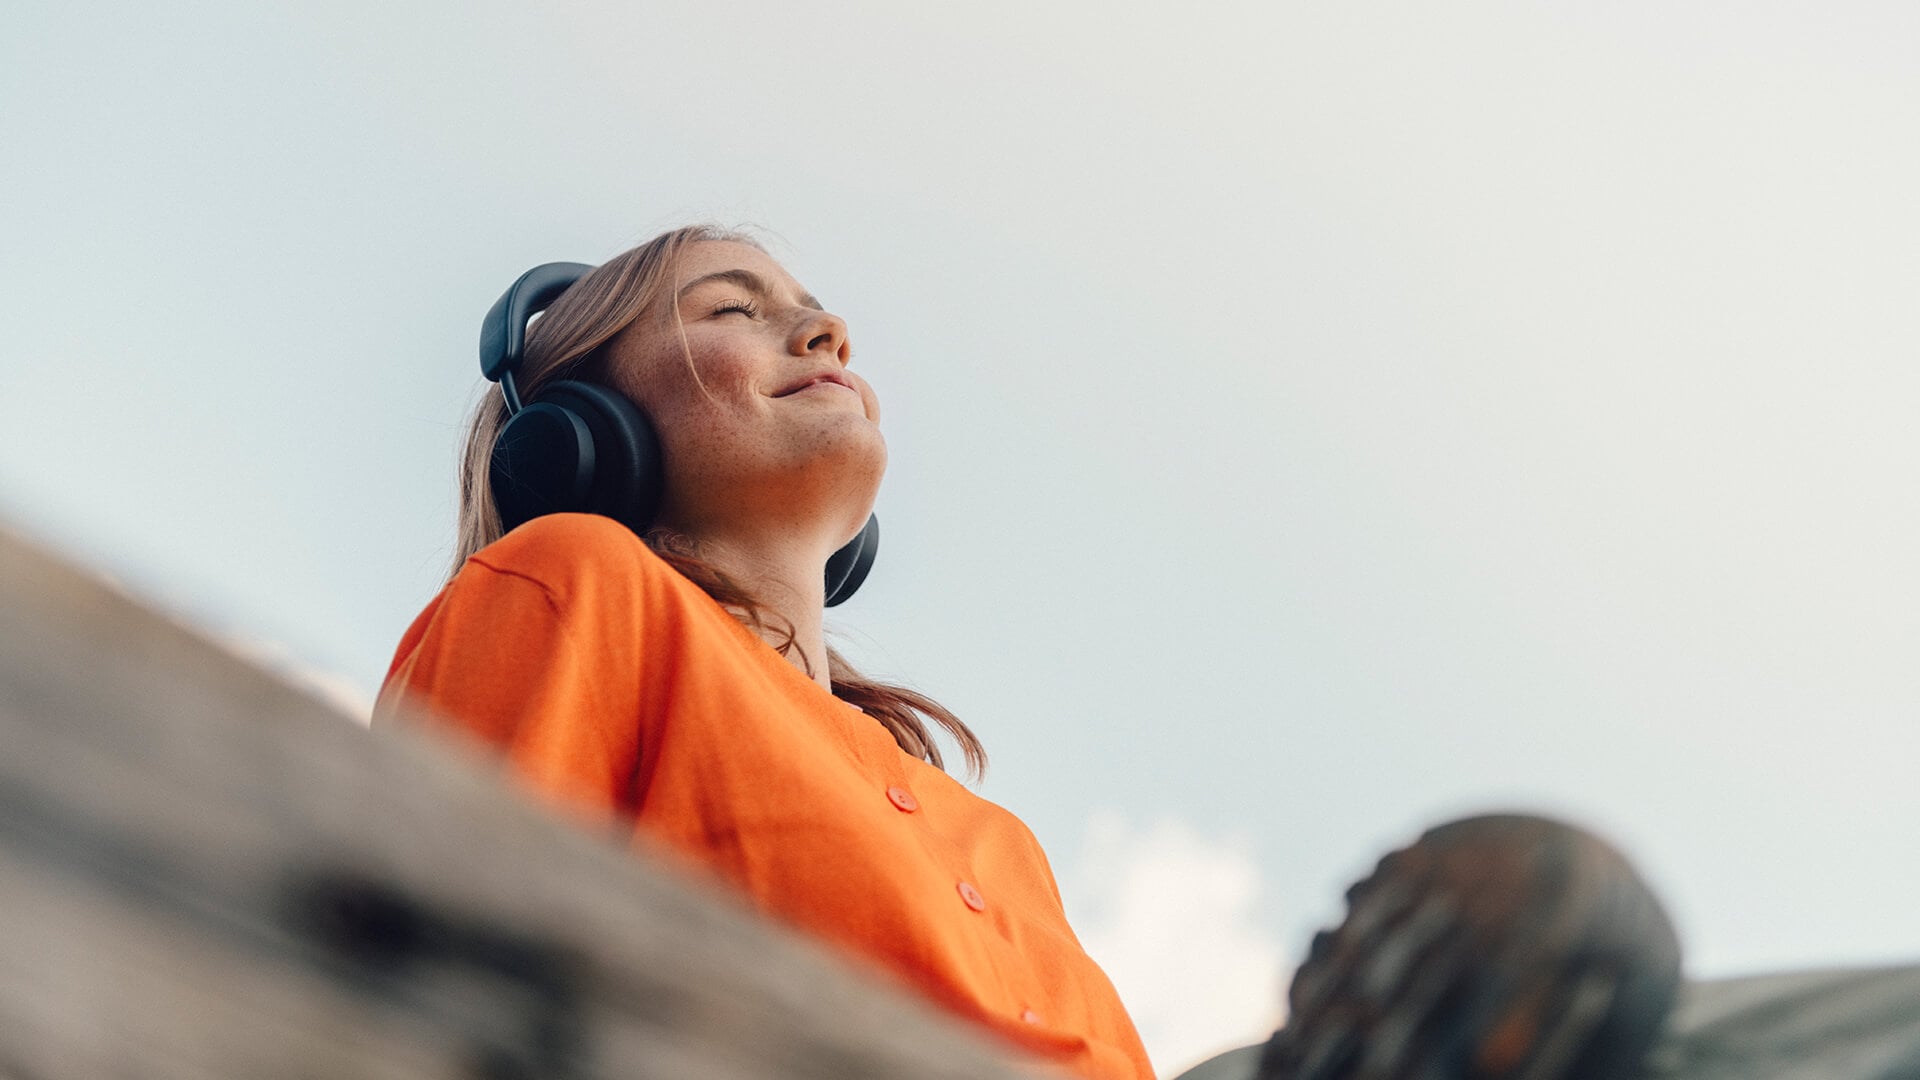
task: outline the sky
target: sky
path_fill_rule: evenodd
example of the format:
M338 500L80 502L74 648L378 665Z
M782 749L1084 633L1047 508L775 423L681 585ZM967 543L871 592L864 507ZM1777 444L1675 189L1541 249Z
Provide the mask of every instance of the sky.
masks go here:
M1117 981L1163 1070L1262 1035L1311 930L1337 917L1344 885L1431 823L1489 808L1524 808L1581 821L1624 846L1673 908L1695 975L1919 959L1919 640L1920 208L1920 8L1895 2L1522 4L768 3L24 3L0 42L0 284L15 311L1 360L0 517L355 710L372 698L402 630L442 583L453 540L454 455L479 379L477 321L518 272L546 260L596 261L686 221L753 226L800 281L850 324L859 367L879 392L891 463L878 503L886 538L872 578L830 621L862 666L932 693L983 735L994 761L981 792L1026 819L1051 854L1080 934Z

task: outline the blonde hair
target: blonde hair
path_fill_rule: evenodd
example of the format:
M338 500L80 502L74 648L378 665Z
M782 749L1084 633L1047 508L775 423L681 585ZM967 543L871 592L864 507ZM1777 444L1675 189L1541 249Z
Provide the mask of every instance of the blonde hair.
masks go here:
M514 378L522 401L532 402L543 386L561 379L578 379L614 388L603 346L648 311L673 287L680 255L693 243L722 240L761 246L744 234L703 224L670 230L605 262L572 285L529 327L524 356ZM832 694L859 708L887 728L902 750L943 769L945 764L925 721L931 719L959 745L971 776L977 779L985 770L986 754L977 736L949 710L915 690L867 679L830 646L826 653ZM469 422L460 464L457 544L447 580L458 574L468 557L501 538L505 531L490 488L491 448L509 416L503 395L489 391L476 406ZM746 624L760 630L782 621L734 580L703 558L697 540L657 527L642 538L665 562ZM792 625L783 628L785 641L775 645L785 654L794 646Z

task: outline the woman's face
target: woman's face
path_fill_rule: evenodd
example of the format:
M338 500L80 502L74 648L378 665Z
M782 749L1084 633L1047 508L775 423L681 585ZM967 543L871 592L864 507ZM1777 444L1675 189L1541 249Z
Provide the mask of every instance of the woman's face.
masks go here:
M615 337L611 356L616 384L640 405L660 434L668 480L659 519L691 533L771 524L791 528L819 522L831 525L836 545L851 538L868 516L886 460L877 399L866 381L846 368L851 356L847 325L830 313L766 253L748 244L703 240L684 249L677 271L677 290Z

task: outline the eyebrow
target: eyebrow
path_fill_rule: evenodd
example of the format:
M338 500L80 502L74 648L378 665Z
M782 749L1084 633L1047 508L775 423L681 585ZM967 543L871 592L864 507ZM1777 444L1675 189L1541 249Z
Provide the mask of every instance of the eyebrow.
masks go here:
M772 291L764 280L750 271L743 269L730 269L707 274L688 283L680 289L678 295L682 297L697 287L713 281L727 281L757 293L764 297L772 295ZM820 302L812 294L802 291L798 297L800 305L816 310L824 310Z

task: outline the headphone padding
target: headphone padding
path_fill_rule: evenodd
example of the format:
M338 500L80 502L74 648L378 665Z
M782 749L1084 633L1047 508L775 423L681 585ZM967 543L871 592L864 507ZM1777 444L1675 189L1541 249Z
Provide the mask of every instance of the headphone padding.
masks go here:
M595 468L595 445L589 426L575 413L552 404L538 403L524 408L510 419L495 439L488 474L494 502L506 532L537 516L582 508L587 498Z
M876 557L879 539L879 529L877 515L870 514L868 521L854 538L831 556L826 564L825 577L826 592L825 607L836 606L851 597L868 576Z
M535 402L555 405L579 417L591 433L595 458L586 501L579 509L616 519L641 535L651 526L664 482L660 445L653 428L633 403L621 393L595 383L565 380L541 388Z

